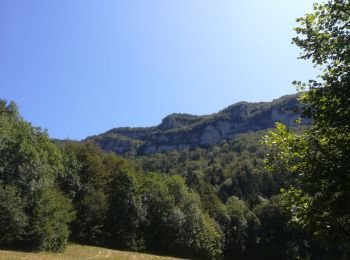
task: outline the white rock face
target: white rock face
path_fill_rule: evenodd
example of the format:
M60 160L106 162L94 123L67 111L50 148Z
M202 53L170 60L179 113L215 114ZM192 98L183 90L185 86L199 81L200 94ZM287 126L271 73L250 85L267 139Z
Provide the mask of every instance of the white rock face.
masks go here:
M222 136L222 137L226 138L230 136L231 132L232 132L231 127L232 126L230 122L226 121L218 121L216 125L218 129L220 129Z
M211 125L207 125L204 130L204 132L201 137L200 140L200 144L204 145L207 144L213 144L217 142L222 139L221 135L217 128L215 126Z
M233 105L215 114L204 116L198 116L186 114L172 114L164 118L161 124L153 127L132 129L133 128L113 129L116 135L112 136L108 136L104 139L99 138L96 142L106 151L113 151L122 154L126 152L143 153L147 154L174 150L176 149L181 150L192 147L212 145L224 140L228 140L233 137L238 133L243 133L249 131L257 131L269 128L274 127L275 122L280 122L290 126L294 126L294 120L300 116L300 113L287 112L298 104L295 96L287 96L273 102L274 103L265 102L253 103L241 102ZM302 123L310 124L310 120Z
M161 142L167 142L168 140L168 138L164 135L162 135L157 139Z
M143 151L147 154L148 153L165 152L170 151L177 149L182 150L188 148L190 148L190 145L182 144L178 144L180 145L158 145L160 146L153 145L147 146L145 150Z
M281 122L288 125L294 125L294 119L295 121L298 117L298 116L290 114L291 113L281 113L278 109L274 108L271 112L271 117L272 121L277 122Z

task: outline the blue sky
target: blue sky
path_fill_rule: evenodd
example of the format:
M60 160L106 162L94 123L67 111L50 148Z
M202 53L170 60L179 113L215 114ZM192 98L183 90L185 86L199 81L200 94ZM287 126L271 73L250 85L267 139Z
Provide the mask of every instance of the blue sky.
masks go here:
M213 113L239 101L268 101L296 91L290 83L294 80L306 80L314 77L315 71L308 62L297 60L299 49L290 42L294 35L295 19L312 10L312 0L247 0L243 1L223 0L216 1L198 0L62 0L58 1L36 0L1 0L0 5L0 98L17 102L25 119L48 130L51 137L79 139L120 126L148 126L158 124L164 116L172 112L199 114Z

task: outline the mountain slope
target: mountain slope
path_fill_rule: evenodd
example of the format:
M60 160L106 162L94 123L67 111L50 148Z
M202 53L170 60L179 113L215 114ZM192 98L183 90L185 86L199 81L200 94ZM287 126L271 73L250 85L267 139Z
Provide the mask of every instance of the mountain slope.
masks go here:
M97 136L88 137L85 141L95 143L106 151L111 151L120 154L146 154L169 151L177 149L180 150L193 147L204 147L219 143L220 141L230 139L239 133L262 130L274 127L276 122L280 122L290 126L295 126L294 120L300 117L300 113L294 111L295 108L300 106L296 95L287 95L271 102L260 102L256 103L240 102L230 106L215 114L199 116L187 114L172 114L165 117L159 125L154 127L138 128L115 128ZM309 124L311 121L304 121L303 124Z

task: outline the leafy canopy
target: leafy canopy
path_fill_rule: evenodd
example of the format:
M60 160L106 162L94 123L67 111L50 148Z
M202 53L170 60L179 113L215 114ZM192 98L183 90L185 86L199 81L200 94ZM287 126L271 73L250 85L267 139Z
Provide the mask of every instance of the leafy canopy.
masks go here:
M297 87L304 91L300 98L305 105L304 115L312 118L313 126L303 134L296 134L289 131L282 125L277 125L277 130L265 139L266 143L270 146L271 152L268 157L268 167L275 172L282 171L286 174L292 174L294 180L289 183L290 187L283 192L283 199L285 208L292 212L294 222L311 231L315 236L323 239L328 245L349 246L350 238L350 209L349 205L350 197L350 59L350 2L343 0L333 0L323 4L315 4L313 12L298 19L299 25L296 29L297 35L292 42L302 49L301 59L310 59L314 66L322 70L319 81L310 80L308 84L295 82Z

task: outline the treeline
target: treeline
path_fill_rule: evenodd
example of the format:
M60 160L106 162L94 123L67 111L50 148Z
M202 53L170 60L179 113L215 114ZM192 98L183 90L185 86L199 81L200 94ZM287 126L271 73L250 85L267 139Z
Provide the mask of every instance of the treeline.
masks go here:
M222 254L222 235L218 224L201 209L198 195L186 187L182 178L178 176L167 177L156 174L144 174L136 169L132 163L110 153L104 153L93 145L75 142L65 142L54 144L48 137L47 133L39 128L34 128L20 117L16 105L12 101L9 105L4 101L0 101L0 246L19 249L62 251L68 240L86 244L107 246L113 248L156 252L177 255L196 256L206 258L213 258Z
M22 119L15 104L0 101L0 247L7 248L58 251L64 250L67 241L119 249L142 251L186 257L205 259L228 257L242 257L280 259L325 255L320 242L311 239L307 233L289 224L291 215L282 209L277 192L281 183L280 176L275 177L263 171L263 160L264 148L256 143L257 135L249 135L220 146L177 153L156 155L139 159L137 163L110 153L104 153L93 144L69 141L53 143L42 129L33 127Z
M294 176L282 170L272 172L265 169L265 162L266 154L270 152L267 147L260 142L269 131L261 131L254 133L243 134L230 141L225 141L219 144L206 148L197 148L181 151L175 151L159 154L154 154L133 158L144 171L155 171L167 176L181 175L189 188L199 194L201 207L218 223L223 235L223 255L228 258L235 257L247 257L255 259L323 259L329 257L339 256L341 252L336 246L326 247L321 239L316 239L305 230L291 223L292 216L291 212L286 211L280 196L280 190L289 187L294 181ZM296 132L305 132L309 127L300 127L292 129Z
M144 171L159 172L168 175L181 175L186 181L187 185L201 193L201 190L214 190L220 199L225 202L230 196L237 196L252 204L259 200L258 195L267 198L278 194L280 189L285 183L287 176L277 172L273 174L265 169L265 161L266 155L269 151L267 146L261 145L260 141L269 131L258 131L260 132L242 134L229 141L224 141L217 145L210 146L206 148L197 147L181 151L176 150L165 153L151 154L138 157L132 157ZM307 127L294 128L299 131L304 131Z
M91 144L74 143L68 142L61 144L62 149L73 157L68 164L77 166L70 173L60 179L60 184L73 203L76 213L76 217L71 224L71 239L76 242L88 244L107 246L113 248L162 253L177 255L196 256L212 258L221 254L221 237L220 230L216 223L200 208L198 195L188 189L180 176L169 177L137 171L131 163L113 154L103 153Z
M41 129L33 127L20 118L16 105L13 101L8 106L5 101L0 101L0 220L0 246L11 246L28 247L40 250L51 250L55 251L63 249L69 233L68 223L73 219L73 208L69 200L57 186L57 180L66 170L63 163L65 158L61 152Z

